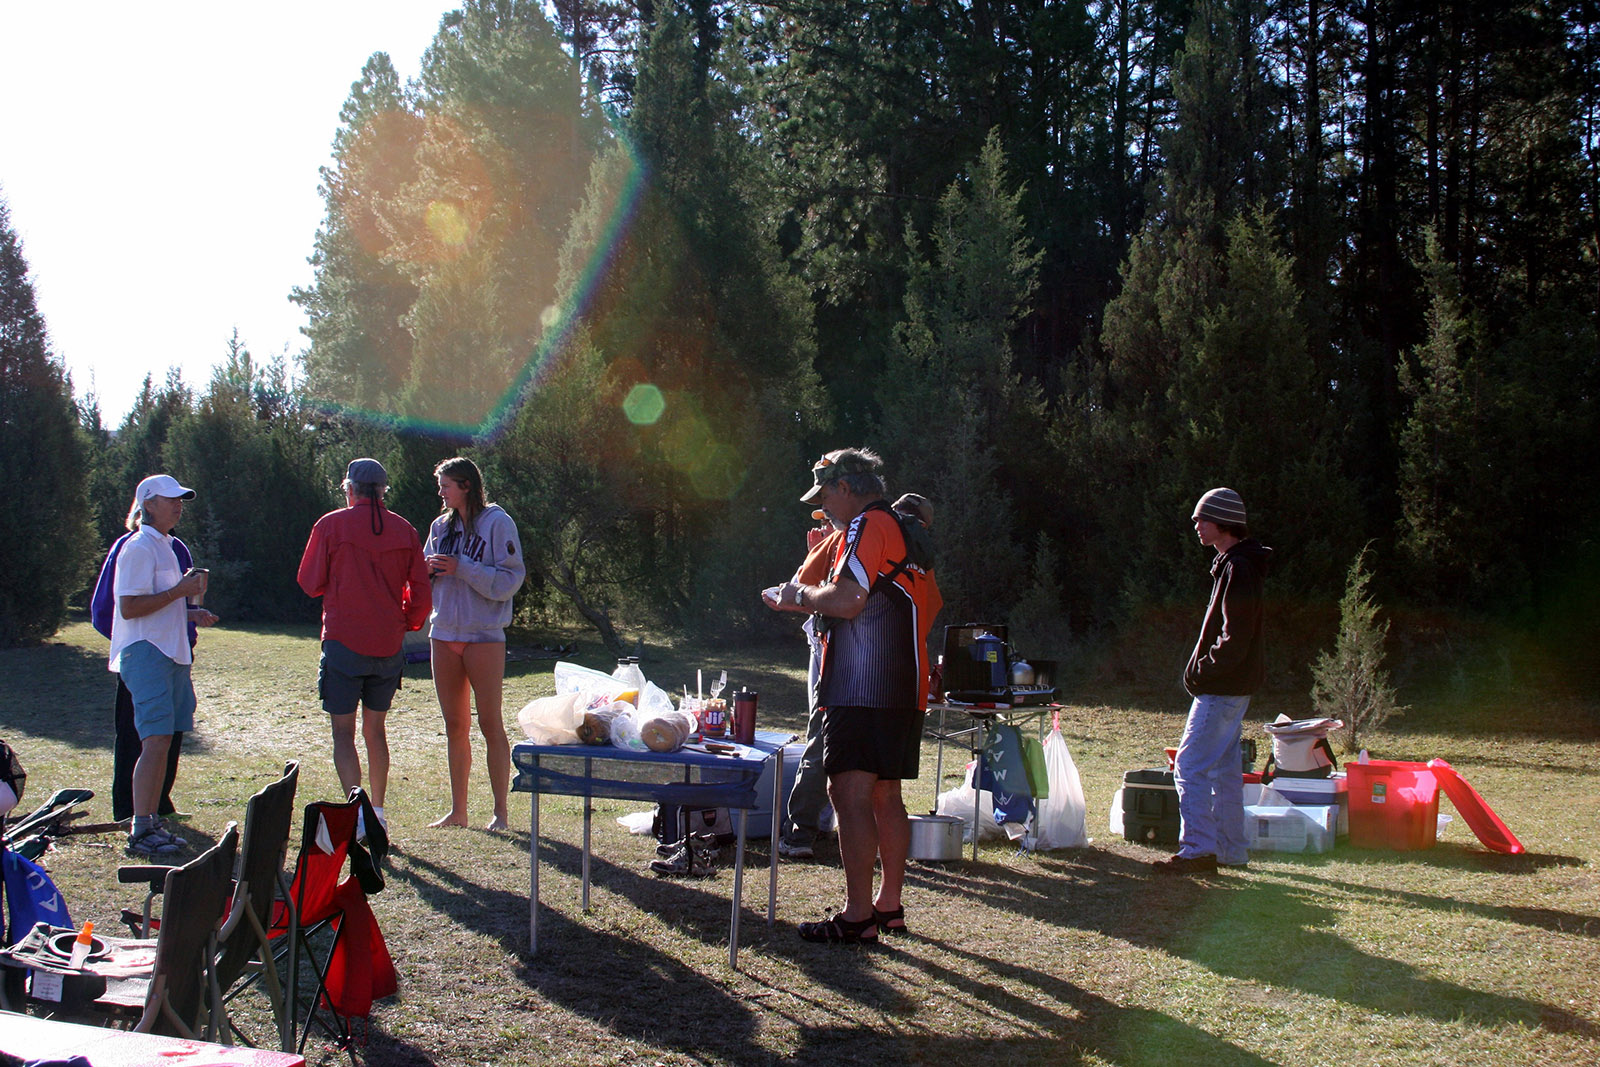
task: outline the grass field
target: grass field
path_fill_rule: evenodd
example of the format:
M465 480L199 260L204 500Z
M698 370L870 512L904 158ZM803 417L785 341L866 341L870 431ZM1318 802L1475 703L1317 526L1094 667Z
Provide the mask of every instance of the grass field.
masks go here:
M579 907L580 807L565 797L543 801L541 956L526 959L529 797L513 794L512 833L426 829L447 802L442 729L425 668L410 668L389 725L394 764L387 806L394 840L387 890L373 901L401 976L400 994L376 1005L363 1058L369 1064L1155 1064L1593 1064L1600 1061L1600 754L1593 707L1559 695L1415 698L1412 713L1367 742L1375 756L1449 759L1511 826L1529 850L1519 857L1486 853L1458 817L1431 851L1396 853L1341 848L1316 856L1255 855L1248 870L1202 881L1154 879L1146 864L1163 853L1110 837L1105 815L1123 770L1156 764L1181 729L1183 702L1174 691L1065 692L1061 725L1085 785L1092 846L1039 856L987 845L978 864L912 865L905 901L914 936L863 951L801 943L793 924L839 902L841 879L831 842L815 864L783 864L776 926L764 925L765 878L748 878L739 972L726 966L729 871L698 884L656 879L646 869L654 841L625 834L614 818L638 806L597 802L591 911ZM289 757L304 760L298 802L337 797L325 719L315 700L316 633L222 628L204 634L195 675L201 710L174 790L192 841L210 841ZM90 819L108 819L112 683L104 668L105 642L80 621L43 647L0 652L0 733L22 753L34 802L59 785L99 790ZM698 655L687 647L651 648L646 674L673 691L703 665L761 692L762 725L803 729L803 643ZM131 896L111 874L123 859L120 836L68 838L46 860L76 917L108 924ZM508 664L507 715L550 688L551 661L522 657ZM1252 710L1251 723L1306 710L1297 694L1265 694ZM935 790L931 746L909 801L925 811ZM480 755L473 784L474 822L490 815ZM607 662L592 642L574 658L595 667ZM338 1055L319 1047L309 1062L338 1063ZM947 788L962 760L947 751ZM756 842L751 867L766 863L765 842Z

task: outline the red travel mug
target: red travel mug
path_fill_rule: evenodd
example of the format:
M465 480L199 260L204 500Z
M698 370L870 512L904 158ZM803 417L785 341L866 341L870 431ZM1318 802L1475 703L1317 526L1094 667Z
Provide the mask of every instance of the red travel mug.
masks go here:
M742 689L733 696L733 737L736 742L746 745L753 744L754 740L758 693L747 689Z

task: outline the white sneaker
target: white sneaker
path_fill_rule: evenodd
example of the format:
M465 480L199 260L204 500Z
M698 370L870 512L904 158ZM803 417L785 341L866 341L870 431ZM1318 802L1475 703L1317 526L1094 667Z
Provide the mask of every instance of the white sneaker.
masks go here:
M781 858L800 860L814 859L814 850L812 845L803 843L792 843L780 838L777 848L778 854Z

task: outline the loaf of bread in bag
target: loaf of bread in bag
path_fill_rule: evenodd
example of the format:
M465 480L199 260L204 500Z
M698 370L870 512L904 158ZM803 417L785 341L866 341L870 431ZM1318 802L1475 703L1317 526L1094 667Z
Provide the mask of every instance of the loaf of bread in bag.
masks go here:
M682 747L693 733L694 725L692 716L682 712L675 711L648 719L642 725L640 731L642 740L650 750L658 752L672 752Z

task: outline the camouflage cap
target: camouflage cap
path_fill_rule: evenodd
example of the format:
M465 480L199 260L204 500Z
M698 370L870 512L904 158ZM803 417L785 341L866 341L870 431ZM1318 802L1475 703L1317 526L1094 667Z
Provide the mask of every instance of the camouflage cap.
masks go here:
M807 504L817 501L823 487L847 475L875 473L881 466L883 461L876 455L864 449L851 448L832 451L822 456L812 468L814 484L800 499Z

